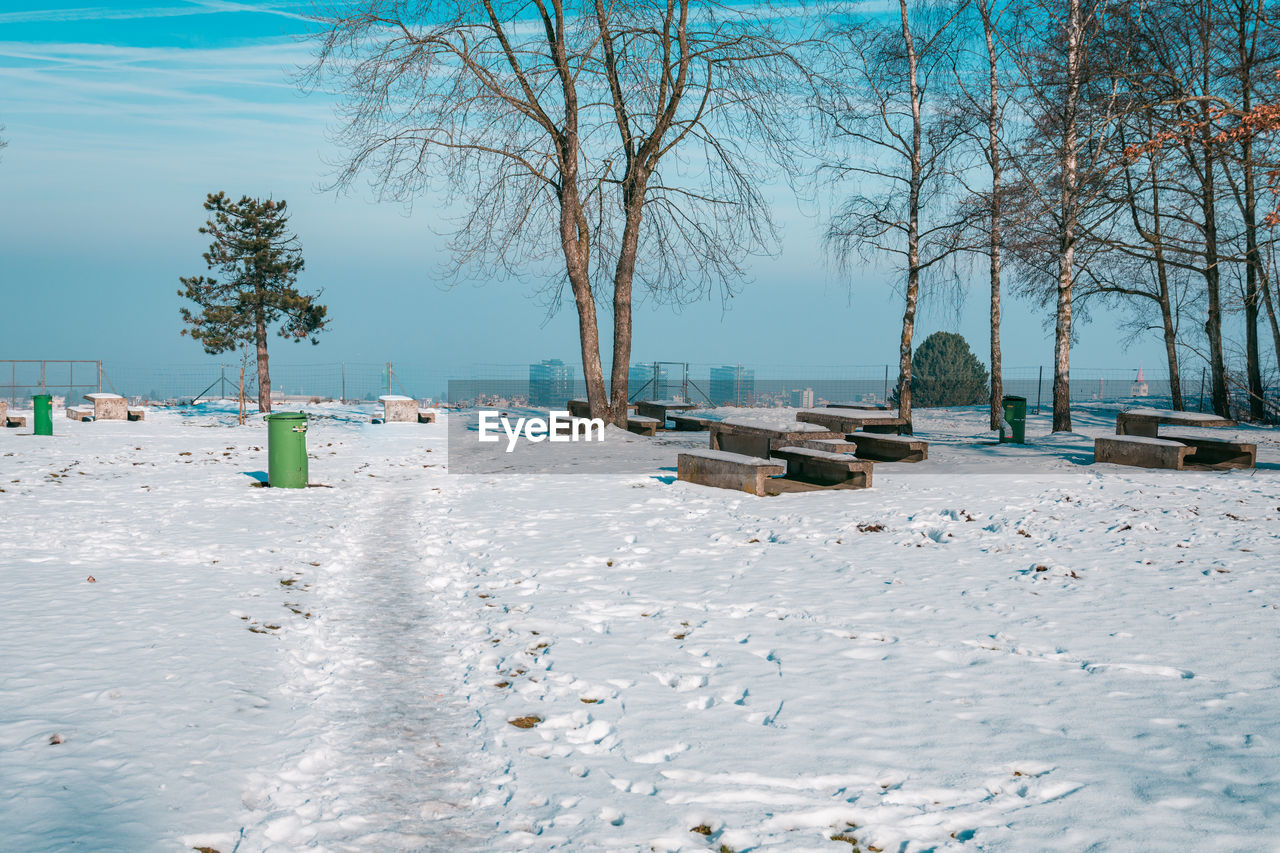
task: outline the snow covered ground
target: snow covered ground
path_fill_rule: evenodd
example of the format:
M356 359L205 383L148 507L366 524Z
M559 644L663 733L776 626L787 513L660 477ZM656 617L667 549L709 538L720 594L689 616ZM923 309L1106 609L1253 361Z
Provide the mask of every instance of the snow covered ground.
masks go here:
M510 850L1280 850L1280 438L1274 430L1228 430L1260 444L1258 469L1170 473L1092 464L1092 437L1113 431L1115 408L1080 408L1076 435L1047 437L1048 414L1030 419L1028 447L994 446L979 410L920 412L916 431L931 441L929 462L875 466L875 489L753 497L673 481L678 447L706 436L610 436L607 452L627 461L626 474L447 474L446 425L368 424L369 409L311 406L311 490L255 488L267 464L264 425L239 426L217 406L152 411L144 423L56 423L52 439L0 429L0 849L17 851Z

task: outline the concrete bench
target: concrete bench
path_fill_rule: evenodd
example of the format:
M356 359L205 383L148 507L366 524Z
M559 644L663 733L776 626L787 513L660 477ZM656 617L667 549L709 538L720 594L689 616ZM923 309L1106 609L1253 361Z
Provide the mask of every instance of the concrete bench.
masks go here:
M825 404L825 408L846 409L873 411L890 411L889 404L879 403L845 402L830 402Z
M394 422L415 423L433 423L435 419L435 413L420 409L416 400L410 397L402 395L382 395L378 399L383 406L384 413L382 418L373 418L373 423L390 423Z
M66 408L66 416L70 419L78 421L87 422L94 420L94 414L93 410L87 408L73 407Z
M1238 443L1217 439L1181 436L1164 436L1165 439L1182 443L1192 448L1185 460L1186 467L1229 468L1256 468L1257 444Z
M758 457L713 450L690 450L678 454L678 480L707 486L737 490L758 496L766 496L770 478L784 474L785 467L780 463Z
M127 400L119 394L101 392L97 392L84 395L84 400L90 403L93 407L93 420L97 421L108 420L117 420L124 421L128 419Z
M571 417L576 418L589 419L591 418L588 400L577 399L567 401L566 407ZM627 408L629 412L635 412L637 408L636 404L629 404Z
M0 426L7 428L15 428L26 425L26 416L9 415L7 411L8 405L8 401L0 401Z
M681 412L696 408L696 404L682 401L666 400L648 400L635 403L637 415L658 419L661 424L660 428L665 429L665 424L674 412Z
M856 440L858 457L877 461L896 462L919 462L928 459L928 443L923 440L908 436L880 434L856 433L851 439Z
M796 446L802 441L816 439L844 439L843 434L824 429L814 424L798 423L776 428L727 420L708 423L710 449L768 458L774 449L787 446Z
M705 431L709 429L709 424L713 422L713 419L703 417L684 414L671 414L667 416L668 420L672 422L674 430L681 431Z
M129 408L127 411L127 419L130 421L141 421L145 420L146 410L141 408Z
M798 422L817 424L844 434L849 434L861 429L863 433L898 434L907 423L906 419L892 411L884 410L863 410L844 408L819 409L803 410L797 413L796 418Z
M856 441L844 439L811 439L795 442L793 446L825 451L831 453L840 453L851 454L856 452L858 446Z
M656 418L637 415L628 417L627 430L635 434L652 437L663 423Z
M1109 463L1141 467L1183 470L1186 466L1187 458L1193 449L1190 445L1174 440L1144 436L1113 436L1095 439L1095 462Z
M872 462L857 459L844 453L836 453L814 448L789 446L774 450L772 455L787 462L786 479L826 486L837 486L845 488L869 488L872 483Z

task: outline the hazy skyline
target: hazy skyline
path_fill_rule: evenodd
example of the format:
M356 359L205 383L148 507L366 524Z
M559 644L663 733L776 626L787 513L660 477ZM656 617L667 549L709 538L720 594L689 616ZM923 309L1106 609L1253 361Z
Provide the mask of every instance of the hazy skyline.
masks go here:
M576 320L571 309L547 319L535 279L489 283L474 269L468 283L449 288L443 272L448 261L438 198L423 197L410 212L395 203L377 203L368 191L347 198L321 189L341 152L330 144L331 103L322 93L302 94L291 78L310 58L302 3L193 1L162 3L27 3L0 15L0 119L10 146L0 154L0 271L5 307L0 325L0 358L87 358L127 364L208 362L199 344L180 336L178 276L203 273L202 201L210 191L287 199L307 262L299 286L323 290L334 322L317 347L274 340L271 356L279 363L358 361L424 364L521 363L555 357L578 362ZM803 214L784 186L778 188L775 214L783 232L783 253L751 263L752 276L724 309L718 295L684 307L640 306L636 313L634 359L800 365L870 365L896 362L901 309L896 271L872 266L848 282L825 262L819 239L823 221ZM1143 366L1160 373L1163 350L1153 333L1127 349L1112 319L1096 315L1080 332L1072 363L1080 368ZM939 329L961 332L985 362L986 271L979 262L970 275L973 288L959 317L949 296L925 293L916 341ZM1053 333L1042 324L1049 309L1008 297L1003 328L1005 363L1010 368L1051 363Z

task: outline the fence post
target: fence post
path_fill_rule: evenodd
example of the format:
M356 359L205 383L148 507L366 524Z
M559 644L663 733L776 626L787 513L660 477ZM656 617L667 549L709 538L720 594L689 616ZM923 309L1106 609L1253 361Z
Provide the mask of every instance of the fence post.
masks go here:
M1035 410L1035 414L1039 415L1041 407L1042 392L1043 372L1043 364L1039 368L1039 372L1037 386L1037 400Z
M74 398L74 361L68 361L69 370L67 404L68 406L72 405L72 401Z
M341 393L340 402L345 403L345 361L341 363Z
M40 367L40 390L41 394L46 393L45 378L45 360L39 361Z
M102 377L103 373L101 359L96 362L96 371L95 390L97 393L101 393L102 383Z
M387 387L386 394L389 396L392 392L392 362L388 361L387 364Z
M889 366L887 363L884 367L884 383L883 394L884 392L883 400L887 403L889 399L888 385L889 379Z
M1203 406L1204 398L1203 400L1205 377L1205 368L1202 366L1202 372L1199 392L1198 397L1198 411L1203 413Z

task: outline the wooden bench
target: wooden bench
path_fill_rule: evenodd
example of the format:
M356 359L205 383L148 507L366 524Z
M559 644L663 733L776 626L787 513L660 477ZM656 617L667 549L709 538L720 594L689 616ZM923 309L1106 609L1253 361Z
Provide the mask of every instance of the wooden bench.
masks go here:
M652 437L656 435L656 431L660 428L662 422L655 418L637 415L628 417L627 426L628 431L639 435Z
M872 462L857 459L846 454L805 447L788 446L774 450L772 455L787 462L786 479L825 486L848 488L869 488L872 483Z
M889 411L890 407L886 404L882 403L839 402L830 402L824 405L828 408L845 409L875 411Z
M87 408L71 407L66 408L66 416L70 419L78 421L87 422L94 420L94 414L93 410Z
M1186 461L1193 448L1179 441L1147 436L1117 436L1095 438L1095 462L1108 463L1141 467L1183 470L1186 466Z
M673 412L681 412L696 408L696 404L688 402L671 400L651 400L647 401L637 401L636 406L636 411L638 415L657 419L661 423L660 429L666 429L666 423Z
M920 462L928 459L928 442L910 436L858 433L849 437L856 441L858 458L890 462Z
M906 419L891 411L881 410L828 409L801 410L796 416L798 422L817 424L842 434L853 433L860 428L866 433L898 434L907 423Z
M715 420L703 417L684 414L674 414L668 415L668 419L672 422L674 430L681 431L708 431L709 425Z
M758 496L766 496L770 479L784 473L786 466L764 458L714 450L692 450L678 453L678 480L707 486L737 490Z

